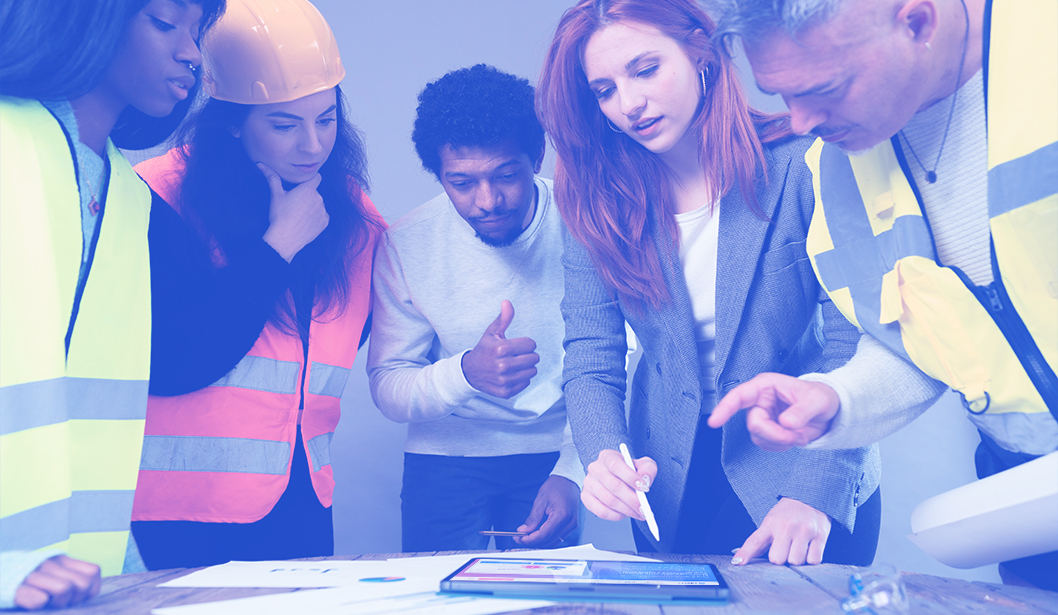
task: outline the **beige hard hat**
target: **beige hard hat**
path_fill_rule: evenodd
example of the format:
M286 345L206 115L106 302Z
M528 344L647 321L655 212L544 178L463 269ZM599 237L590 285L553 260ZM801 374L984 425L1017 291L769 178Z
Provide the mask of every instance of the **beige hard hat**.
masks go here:
M242 104L260 104L292 101L337 86L345 75L334 35L319 11L307 0L228 0L224 15L205 36L202 45L204 71L202 80L206 91L212 98Z

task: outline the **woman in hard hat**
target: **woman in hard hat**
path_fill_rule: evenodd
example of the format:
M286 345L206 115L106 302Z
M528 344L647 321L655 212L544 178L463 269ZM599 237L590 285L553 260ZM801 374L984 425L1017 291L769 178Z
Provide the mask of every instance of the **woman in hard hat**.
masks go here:
M193 0L178 4L162 0L5 0L0 7L0 311L0 483L2 552L0 556L0 609L62 607L81 602L99 591L101 575L121 574L129 553L129 515L139 460L149 376L150 310L147 228L151 194L116 147L145 147L164 140L182 119L197 88L198 38L223 10L223 0Z
M366 164L362 140L348 120L339 84L345 74L333 34L319 12L307 0L230 0L226 14L203 42L207 103L181 128L178 147L136 168L172 208L156 203L150 233L154 319L151 392L142 460L133 512L133 532L150 569L211 565L232 560L286 559L334 554L331 507L333 483L328 447L339 418L341 393L367 326L370 303L370 273L375 243L384 224L366 194Z

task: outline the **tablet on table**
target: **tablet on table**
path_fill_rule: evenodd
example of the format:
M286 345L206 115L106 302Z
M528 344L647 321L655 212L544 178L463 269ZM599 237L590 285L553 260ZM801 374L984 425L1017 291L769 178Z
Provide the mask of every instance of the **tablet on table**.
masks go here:
M440 585L441 592L511 598L523 597L532 599L608 601L687 602L727 602L730 590L714 565L705 563L643 562L589 560L550 560L478 557L472 559L444 579Z

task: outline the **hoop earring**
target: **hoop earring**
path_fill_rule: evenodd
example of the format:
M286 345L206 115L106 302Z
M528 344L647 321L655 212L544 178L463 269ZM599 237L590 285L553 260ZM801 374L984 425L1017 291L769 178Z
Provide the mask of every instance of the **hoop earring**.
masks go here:
M701 82L703 89L703 97L707 93L708 89L707 84L707 74L709 71L708 65L700 71Z
M605 120L608 127L613 131L620 134L624 134L624 131L623 131L614 125L609 118L606 118Z

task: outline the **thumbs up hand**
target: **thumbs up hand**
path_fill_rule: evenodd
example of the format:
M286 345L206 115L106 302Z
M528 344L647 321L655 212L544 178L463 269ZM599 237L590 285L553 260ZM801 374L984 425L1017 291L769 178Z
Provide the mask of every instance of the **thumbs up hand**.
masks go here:
M288 262L306 245L313 241L328 225L329 219L323 200L317 190L322 178L318 173L307 181L296 186L289 191L284 190L281 179L276 172L262 162L256 165L267 180L271 193L271 199L269 213L269 226L262 239L271 246Z
M506 330L514 318L514 309L510 301L504 300L501 304L501 313L487 328L476 346L462 356L462 368L464 375L474 389L498 397L509 399L526 388L537 373L536 365L539 361L539 355L535 353L536 343L530 338L505 339Z

